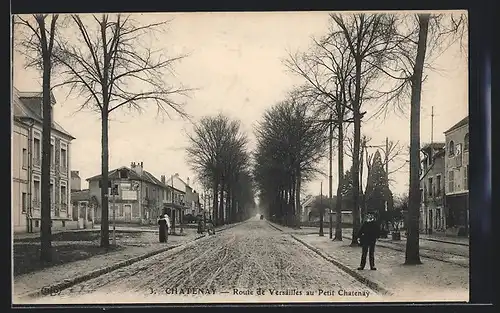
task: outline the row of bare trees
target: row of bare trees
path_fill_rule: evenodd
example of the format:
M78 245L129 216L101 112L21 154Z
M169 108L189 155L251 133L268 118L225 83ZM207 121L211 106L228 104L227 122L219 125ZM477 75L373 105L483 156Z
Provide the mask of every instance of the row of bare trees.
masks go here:
M242 132L240 121L232 120L224 115L220 114L216 116L208 116L201 119L194 127L193 133L189 135L189 145L187 149L188 162L196 173L206 190L211 190L212 197L213 219L216 225L220 225L244 220L249 218L255 205L254 199L252 178L250 174L250 157L247 149L248 139L246 134Z
M284 63L289 70L305 80L306 85L303 89L322 114L331 116L328 121L335 124L338 152L338 185L336 207L337 224L335 238L342 241L341 228L341 216L343 176L344 134L348 126L352 126L352 167L350 172L352 176L353 230L352 245L356 245L357 240L356 235L360 226L360 209L362 200L361 177L364 144L362 138L361 126L365 115L370 108L375 118L393 109L406 112L410 103L410 178L408 220L408 235L405 264L420 264L418 226L420 199L419 195L420 133L420 116L422 85L424 78L424 69L429 69L432 62L431 57L437 55L459 39L461 44L467 28L467 16L452 14L373 14L355 13L353 14L330 14L330 25L327 34L318 39L314 39L310 48L306 52L291 53Z
M101 162L102 186L108 186L109 156L109 119L111 113L123 108L140 111L149 106L155 106L160 114L173 112L183 117L187 117L178 96L186 96L189 89L182 86L178 87L171 78L174 64L185 56L168 57L145 42L144 38L152 36L166 26L167 22L145 24L134 20L131 15L112 14L92 15L88 16L68 15L61 18L56 14L37 14L30 16L14 16L14 42L19 52L26 57L26 67L34 67L42 71L44 125L43 130L42 157L41 260L51 261L51 224L49 178L51 115L50 93L53 88L66 86L68 93L82 100L80 108L97 112L101 118L102 134L101 139L102 147ZM101 188L101 247L109 247L108 188ZM52 75L58 70L58 76Z
M315 174L321 173L317 169L318 162L326 156L326 147L325 126L313 118L309 98L303 96L299 89L290 94L288 98L272 107L266 111L261 122L256 130L257 146L254 156L255 163L253 170L257 188L259 192L259 204L267 210L268 218L277 222L294 227L300 225L301 191L304 182L313 178Z

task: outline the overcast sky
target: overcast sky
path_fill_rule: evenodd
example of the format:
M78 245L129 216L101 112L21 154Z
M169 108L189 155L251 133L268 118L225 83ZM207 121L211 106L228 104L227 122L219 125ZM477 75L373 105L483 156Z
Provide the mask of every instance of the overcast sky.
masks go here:
M172 14L143 14L135 18L148 24L153 20L172 19L168 33L154 43L154 48L167 49L171 54L190 52L190 56L176 66L176 78L189 87L198 88L187 101L186 111L196 119L221 112L242 121L244 129L250 136L253 148L253 129L265 110L284 98L285 93L303 81L289 73L281 63L288 51L304 50L309 46L311 37L324 35L328 26L328 12L274 13L194 13ZM178 119L162 121L156 117L156 110L152 108L141 114L116 111L112 113L109 133L110 169L122 166L130 166L130 162L144 162L144 169L157 176L178 173L183 178L190 177L192 183L196 176L187 164L184 149L187 144L185 133L190 131L191 125ZM466 57L460 57L458 46L453 46L435 62L440 72L429 72L422 97L421 142L430 142L431 124L431 107L434 107L434 141L444 141L443 132L468 114L468 74ZM82 99L66 99L67 89L59 88L54 91L57 103L54 107L54 118L76 138L71 145L71 169L79 171L83 180L100 173L101 153L100 135L101 131L99 116L91 112L76 112ZM385 137L408 146L409 138L409 119L392 114L385 119L371 120L364 124L362 132L372 138L371 145L385 144ZM41 91L41 78L37 71L23 69L24 60L16 51L14 61L14 85L21 91ZM391 177L394 181L392 190L398 195L408 190L408 172L405 168ZM306 193L319 193L321 180L324 194L328 192L328 179L323 176L305 185ZM336 160L334 160L333 190L336 191ZM324 171L328 171L328 162L319 165ZM349 169L350 161L348 157L344 167ZM82 187L86 189L87 183L82 181ZM389 167L400 167L400 162Z

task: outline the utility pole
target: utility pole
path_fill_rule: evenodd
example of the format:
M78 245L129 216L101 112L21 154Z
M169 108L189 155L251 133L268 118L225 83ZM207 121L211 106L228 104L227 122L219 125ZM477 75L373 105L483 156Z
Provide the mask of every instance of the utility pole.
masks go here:
M330 211L331 210L330 206L333 201L332 200L332 174L333 152L333 113L330 113L330 115L329 120L330 118L329 127L330 127L329 131L329 206L328 206L329 212L329 238L332 239L333 237L333 219L332 215Z
M322 183L321 181L320 190L320 225L319 236L324 236L323 224L324 214L323 200L322 191Z
M389 169L388 171L389 165L388 167L389 159L389 142L388 137L386 137L385 148L385 164L386 176L386 180L389 188ZM385 211L387 211L388 207L388 200L386 197L385 206Z
M112 214L113 220L113 230L112 235L113 245L116 246L116 226L115 205L115 193L116 195L115 189L115 185L113 180L112 183L112 187L111 191L112 195L112 204L113 210Z

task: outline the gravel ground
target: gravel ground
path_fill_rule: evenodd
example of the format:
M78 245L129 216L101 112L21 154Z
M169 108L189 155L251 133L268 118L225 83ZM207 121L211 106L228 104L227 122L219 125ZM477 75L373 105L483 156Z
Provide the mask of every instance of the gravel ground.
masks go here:
M403 265L405 257L404 252L383 247L377 244L375 251L375 263L377 271L364 270L358 272L368 279L379 284L394 294L388 300L417 302L428 301L469 301L469 268L433 259L421 258L423 264L415 266ZM361 247L349 247L350 240L338 241L332 241L326 237L320 237L316 235L294 235L302 240L324 252L336 260L356 270L360 263Z
M40 299L37 303L127 303L150 302L245 302L250 301L255 302L350 301L359 302L380 301L381 297L372 290L305 247L286 234L280 233L268 225L266 221L255 220L191 243L88 281L62 291L59 295ZM264 290L264 295L258 295L259 290Z

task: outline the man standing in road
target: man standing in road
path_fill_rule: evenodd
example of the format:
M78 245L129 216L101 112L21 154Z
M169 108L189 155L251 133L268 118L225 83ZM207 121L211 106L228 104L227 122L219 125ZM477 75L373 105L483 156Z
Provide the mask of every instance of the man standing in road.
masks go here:
M368 213L365 221L359 230L357 238L359 238L360 243L362 247L362 251L360 267L359 266L358 270L363 270L366 264L366 257L369 252L369 258L370 266L371 270L376 270L374 256L374 252L376 241L379 236L380 229L375 217L372 213Z

